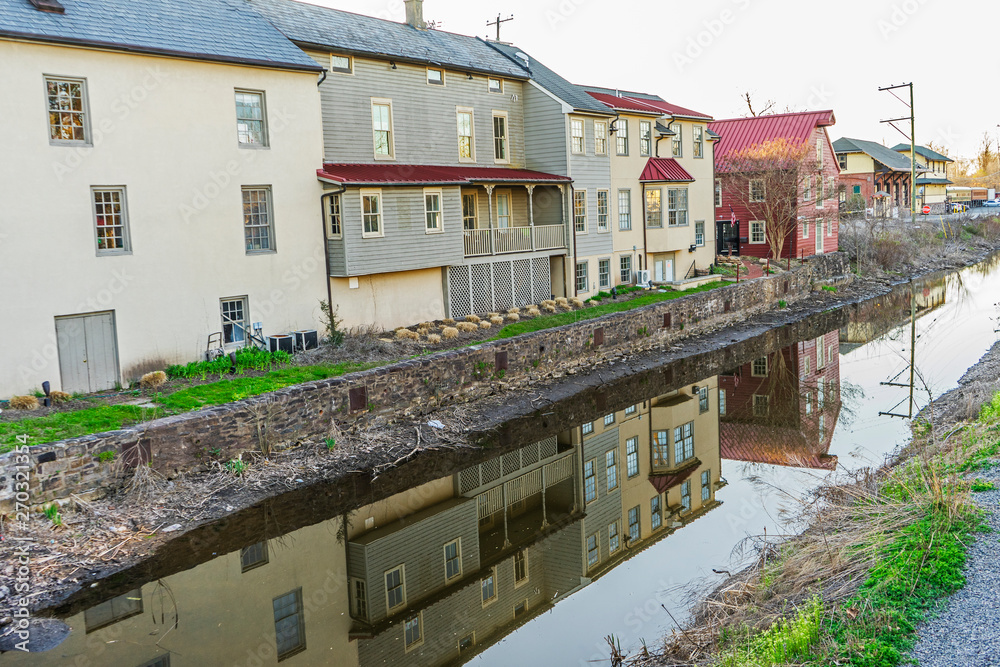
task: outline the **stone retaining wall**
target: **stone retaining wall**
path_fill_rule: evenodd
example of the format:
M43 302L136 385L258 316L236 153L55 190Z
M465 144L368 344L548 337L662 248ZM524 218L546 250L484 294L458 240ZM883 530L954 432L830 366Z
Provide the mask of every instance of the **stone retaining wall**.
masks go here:
M492 391L499 380L511 389L580 367L597 365L613 356L652 349L679 339L727 326L778 306L779 301L793 302L808 296L817 284L848 280L849 266L845 255L838 253L811 258L805 265L785 274L749 281L587 321L441 353L331 379L289 387L270 394L145 423L130 428L25 448L31 465L29 496L32 505L81 493L93 494L95 489L113 478L115 465L99 460L101 452L115 452L115 459L124 463L149 462L160 473L171 476L216 460L227 461L248 450L285 448L307 440L322 442L330 433L333 419L341 430L365 423L372 416L423 413L443 405L470 400ZM17 479L18 453L0 454L0 512L14 508Z

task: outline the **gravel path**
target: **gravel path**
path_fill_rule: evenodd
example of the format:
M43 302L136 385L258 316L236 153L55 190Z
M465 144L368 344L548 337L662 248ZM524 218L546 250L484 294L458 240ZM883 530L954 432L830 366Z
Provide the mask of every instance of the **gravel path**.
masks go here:
M974 494L975 501L990 514L987 521L993 529L993 533L980 533L968 552L967 581L965 587L950 597L937 617L922 625L918 630L919 640L912 654L921 667L977 667L1000 666L1000 544L1000 490ZM995 466L990 470L977 472L979 478L992 480L1000 486L1000 467Z

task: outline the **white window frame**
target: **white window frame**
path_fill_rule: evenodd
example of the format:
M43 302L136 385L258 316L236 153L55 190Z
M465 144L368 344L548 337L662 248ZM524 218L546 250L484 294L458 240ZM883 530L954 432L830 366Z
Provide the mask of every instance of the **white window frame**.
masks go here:
M446 85L446 74L444 68L426 67L426 83L429 85L445 87ZM436 72L440 74L440 81L432 80L431 75L432 72Z
M618 189L618 207L619 231L631 231L632 227L631 189ZM623 202L625 203L624 209Z
M694 420L674 427L672 434L673 438L673 447L674 465L676 466L693 459L695 457L694 438Z
M581 425L581 435L587 435L594 433L594 425L592 421L590 422L586 422Z
M128 255L132 253L127 201L127 186L92 186L90 190L90 198L94 235L95 251L98 256ZM123 248L101 248L99 230L110 225L98 225L98 205L96 198L99 193L118 194L120 209L120 224L109 226L114 227L121 227L122 240Z
M246 193L254 191L264 193L267 225L256 224L252 225L247 225L247 214L244 209L243 216L244 241L245 251L247 255L276 253L275 225L273 197L271 185L249 185L241 188L241 200L244 207L248 204L242 198ZM246 234L249 229L266 227L268 231L268 248L246 248Z
M439 188L423 188L425 228L425 234L440 234L444 232L443 225L443 216L444 202L443 189ZM428 198L437 196L438 208L437 212L432 210L428 207ZM431 214L436 214L436 226L431 226Z
M671 157L676 158L683 158L683 146L682 125L677 121L669 123L668 128L675 134L671 138Z
M611 258L609 257L598 259L598 289L610 289L612 285L611 278ZM602 264L607 268L606 275L602 271Z
M769 359L766 355L753 360L751 363L751 377L767 377L769 373ZM759 362L763 362L763 371L759 370L758 365Z
M753 417L769 416L769 396L765 395L754 394L752 398L752 405Z
M495 94L503 94L504 90L504 81L502 78L488 77L487 81L488 85L488 92ZM495 90L493 84L495 81L497 85Z
M653 125L651 121L647 120L639 120L639 128L640 156L643 157L649 157L652 153L652 146L653 142L652 135L652 129Z
M497 576L497 570L496 565L490 568L489 573L484 576L480 577L480 589L482 605L484 608L496 602L498 598L497 585L498 585ZM483 582L492 577L492 597L484 599L482 596L483 592Z
M627 534L630 542L641 540L641 506L636 506L629 509L627 513L627 526L628 532ZM634 515L635 522L631 521ZM633 525L635 529L633 534Z
M261 123L261 139L259 143L251 141L247 142L241 141L239 135L239 127L241 120L237 110L236 116L238 135L238 144L240 148L261 149L265 149L269 147L269 135L268 128L266 96L265 91L239 88L234 88L234 103L237 109L239 108L236 102L238 95L258 95L260 99L261 119L246 119L252 121Z
M592 568L600 563L600 535L599 532L587 536L586 543L587 567Z
M522 549L514 553L512 560L512 566L514 577L514 587L515 589L525 584L529 581L530 577L528 554L526 550ZM517 559L520 554L523 564L524 574L523 578L518 579L517 574Z
M474 109L470 107L464 107L460 106L456 108L456 127L458 143L457 145L459 158L459 162L466 163L476 163L475 118ZM469 131L470 157L462 157L462 139L467 135L463 135L461 129L461 115L468 114L470 124Z
M586 125L584 119L571 117L570 120L571 150L572 154L579 155L586 155L586 134L585 129ZM579 134L576 133L579 129Z
M694 125L692 129L693 135L693 158L698 159L704 159L704 127L700 125Z
M444 559L444 579L447 583L461 577L463 572L463 562L461 544L461 538L456 538L444 544L442 548L442 551ZM458 567L458 571L449 577L448 572L448 559L447 548L454 544L456 547L456 551Z
M619 272L620 284L631 284L632 280L632 255L621 255L619 259ZM627 270L627 278L625 273Z
M833 237L833 220L832 215L831 217L827 217L826 222L826 237Z
M604 156L608 155L608 125L607 121L594 121L594 141L595 155Z
M656 530L662 526L662 500L659 494L658 495L652 496L650 500L651 520L651 529Z
M495 200L497 227L502 229L506 228L513 227L513 212L512 208L513 204L512 192L509 190L497 190ZM501 201L506 202L506 214L501 214L500 209L500 205ZM506 224L501 224L502 219L506 219Z
M604 426L607 427L615 423L616 419L615 413L610 413L605 415L603 419Z
M748 179L748 189L749 201L753 203L761 203L766 201L766 185L763 179ZM755 191L755 184L759 184L760 193L758 195Z
M86 78L51 75L45 75L43 79L44 85L46 121L48 137L50 145L79 146L92 146L92 141L90 119L89 98ZM81 95L81 109L77 111L70 109L66 113L77 113L82 115L81 126L83 134L83 139L72 139L52 138L52 132L51 113L63 113L59 111L50 109L50 105L48 89L49 83L79 84Z
M705 247L705 223L704 219L699 221L695 221L695 245L698 247ZM699 233L699 227L701 231Z
M608 233L611 231L610 226L610 191L605 189L597 189L597 215L598 233ZM602 211L602 194L604 199L603 206L603 214Z
M722 184L720 180L716 179L714 184L715 202L715 207L717 208L722 207Z
M596 459L591 459L583 463L583 478L584 502L589 503L596 502L598 495L597 486L596 463Z
M407 604L405 569L405 563L399 565L384 571L383 576L383 583L386 609L389 614L395 610L405 608ZM401 602L399 604L392 606L389 601L389 588L386 584L388 575L398 570L400 574Z
M681 227L689 225L689 195L688 188L668 188L667 193L667 223L668 227ZM679 202L683 198L684 207L680 207ZM683 222L680 221L681 214L683 214Z
M725 416L727 413L726 392L724 388L718 388L719 408L719 412L720 416Z
M342 54L330 53L330 72L348 75L354 75L354 58L351 56ZM342 58L346 59L348 64L346 68L338 66L334 64L334 58Z
M802 228L802 239L809 239L809 230L812 222L804 222L800 225Z
M766 243L766 221L760 220L750 221L749 228L750 232L749 239L749 244L762 244ZM754 240L758 238L759 236L759 240ZM758 227L759 229L759 235L758 232Z
M590 291L589 286L589 260L582 260L576 262L574 278L575 278L577 291L579 293L587 293Z
M633 437L626 440L626 474L628 479L636 477L640 471L640 467L638 457L638 437Z
M418 611L416 615L411 617L405 618L402 623L404 632L403 634L405 651L407 653L421 646L424 642L424 636L422 618L422 611ZM415 620L419 636L414 642L407 642L406 635L409 629L409 625Z
M295 595L295 612L279 618L275 615L273 616L276 636L278 623L288 618L296 617L297 625L297 633L298 643L294 646L283 651L277 646L277 635L276 638L276 647L277 661L280 661L306 650L305 615L303 596L301 587L272 599L272 610L275 602L280 599L285 598L291 595Z
M384 221L384 201L381 189L375 189L367 188L359 190L359 196L361 207L361 224L362 238L381 238L385 236ZM377 196L378 206L377 218L378 228L377 232L365 232L365 212L364 205L366 196Z
M395 139L394 124L393 101L388 98L382 98L370 97L372 126L373 154L375 160L395 160L395 150L394 143ZM375 131L383 132L385 130L375 130L375 123L374 112L376 106L384 106L388 107L388 120L389 124L388 135L388 155L380 154L377 149L377 144L375 140Z
M250 318L248 299L247 295L241 296L220 298L220 320L222 324L223 342L223 346L232 345L237 345L241 346L246 344L249 338L248 334L252 326ZM225 304L238 302L242 308L243 320L236 320L226 316ZM227 324L242 324L242 326L234 326L232 330L234 334L238 331L241 338L234 338L231 340L226 340L225 333Z
M619 482L617 472L617 456L618 450L615 448L606 451L606 478L607 492L610 492L618 488Z
M608 526L609 548L609 553L614 553L618 551L621 545L620 519L613 522Z
M493 110L491 123L492 127L494 164L510 164L511 150L510 132L509 117L506 111ZM496 130L496 118L503 118L504 137L498 137ZM497 157L498 140L501 141L504 149L504 158Z
M629 156L629 121L625 118L620 118L616 123L616 154L619 156Z
M650 228L658 229L663 228L663 219L662 190L659 188L650 188L645 190L644 197L645 227ZM655 192L656 197L657 211L651 211L651 197ZM655 222L653 217L655 214Z
M701 478L702 502L710 501L711 493L711 475L710 470L702 471Z
M343 197L341 192L330 196L327 199L326 213L328 238L333 239L342 239L344 222L343 213Z
M588 212L587 189L573 189L573 224L574 232L578 234L586 234L588 231ZM579 221L581 217L578 210L578 198L582 198L583 205L582 208L582 229L580 229Z
M473 230L478 228L479 213L478 212L478 193L475 191L465 191L461 193L462 200L463 230ZM472 198L472 218L471 216L472 227L467 226L470 219L466 214L466 198L470 197Z

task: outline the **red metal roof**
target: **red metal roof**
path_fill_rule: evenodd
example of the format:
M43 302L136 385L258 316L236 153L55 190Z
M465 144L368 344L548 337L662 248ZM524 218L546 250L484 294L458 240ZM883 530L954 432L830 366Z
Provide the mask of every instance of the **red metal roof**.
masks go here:
M602 93L588 91L589 95L611 108L649 114L678 116L691 118L702 119L710 121L712 117L705 114L660 100L622 96L618 96Z
M398 164L338 164L328 163L316 172L320 180L341 184L364 185L462 185L477 182L550 183L569 183L573 180L568 177L527 170L498 167L464 167Z
M668 115L707 120L711 122L712 118L710 115L669 103L665 101L655 100L640 98L629 98L631 101L643 104Z
M717 161L731 152L751 147L768 141L782 138L792 141L808 141L816 127L827 127L835 124L835 118L832 110L768 115L755 117L720 120L709 123L709 129L722 137L715 149L715 157Z
M695 459L681 469L671 474L652 474L648 477L650 482L659 493L665 493L670 489L680 484L685 481L699 468L701 464L700 460Z
M640 177L640 182L648 183L663 182L694 182L693 178L674 158L650 158Z

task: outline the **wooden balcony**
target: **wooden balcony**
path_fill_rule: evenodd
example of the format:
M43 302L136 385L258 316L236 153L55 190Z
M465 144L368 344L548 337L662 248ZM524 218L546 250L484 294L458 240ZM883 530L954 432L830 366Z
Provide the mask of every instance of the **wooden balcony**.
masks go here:
M561 224L554 225L519 226L500 228L464 230L464 248L466 257L471 257L530 252L565 248L565 226Z

